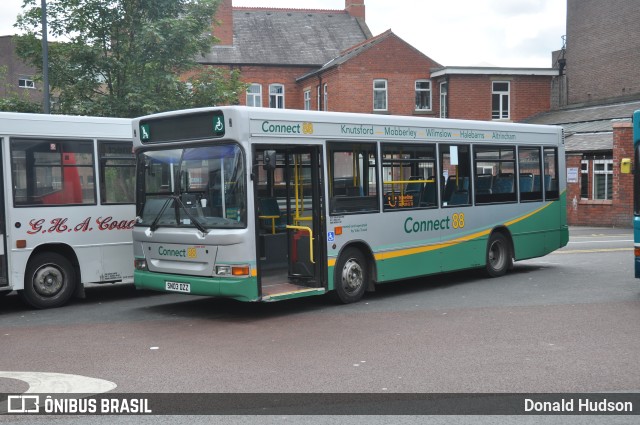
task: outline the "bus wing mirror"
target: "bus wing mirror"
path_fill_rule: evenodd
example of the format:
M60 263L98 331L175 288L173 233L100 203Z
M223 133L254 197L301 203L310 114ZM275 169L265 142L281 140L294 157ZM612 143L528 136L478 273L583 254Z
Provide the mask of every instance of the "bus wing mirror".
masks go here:
M263 168L266 170L275 170L276 166L276 151L274 150L265 150L263 156L264 157L263 164Z

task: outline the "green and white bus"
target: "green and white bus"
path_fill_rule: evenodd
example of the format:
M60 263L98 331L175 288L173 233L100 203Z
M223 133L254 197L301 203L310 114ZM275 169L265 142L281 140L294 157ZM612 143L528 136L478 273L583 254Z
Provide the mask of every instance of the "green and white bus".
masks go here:
M491 276L502 276L515 261L543 256L567 244L565 158L561 127L475 121L239 107L233 106L176 111L138 118L133 121L134 145L137 163L137 221L133 231L135 264L134 281L137 288L231 298L244 301L273 301L334 292L340 302L355 302L377 284L462 269L483 268Z

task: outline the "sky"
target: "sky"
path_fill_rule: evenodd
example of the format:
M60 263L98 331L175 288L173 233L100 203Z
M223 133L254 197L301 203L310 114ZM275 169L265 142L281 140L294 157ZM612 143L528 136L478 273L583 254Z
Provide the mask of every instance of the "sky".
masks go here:
M433 60L445 66L483 66L551 68L551 52L562 48L566 25L566 0L364 0L366 9L366 22L374 36L390 29L405 41ZM235 6L344 10L345 0L232 0ZM22 0L2 0L2 11L0 15L0 35L10 35L16 33L13 23L21 10Z

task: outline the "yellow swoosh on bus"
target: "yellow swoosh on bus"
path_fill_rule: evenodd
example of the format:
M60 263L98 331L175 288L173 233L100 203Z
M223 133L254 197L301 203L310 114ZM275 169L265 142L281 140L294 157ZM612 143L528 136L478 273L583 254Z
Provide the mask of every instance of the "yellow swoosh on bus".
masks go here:
M486 229L481 231L443 242L426 246L422 246L377 253L373 255L376 260L382 260L417 254L444 248L449 247L481 237L486 236L490 233L492 229ZM529 213L504 223L505 226L509 227L538 213L552 204L554 202L550 202L545 205ZM335 258L328 259L328 266L331 267L335 266L337 259Z

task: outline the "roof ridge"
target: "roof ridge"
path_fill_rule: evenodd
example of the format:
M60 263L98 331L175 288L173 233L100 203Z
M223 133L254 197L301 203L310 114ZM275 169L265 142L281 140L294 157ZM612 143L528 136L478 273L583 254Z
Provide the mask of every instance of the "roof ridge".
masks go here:
M364 46L379 40L391 34L393 34L392 33L391 29L389 29L384 32L378 35L363 41L340 52L339 56L343 56Z
M295 12L318 13L338 13L345 14L349 13L345 10L331 9L308 9L300 8L302 9L294 8L284 8L262 7L238 6L233 6L232 11L264 11L287 12Z

